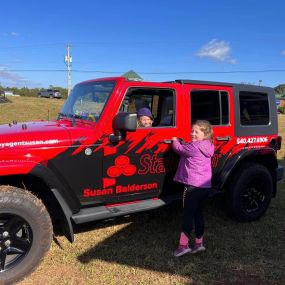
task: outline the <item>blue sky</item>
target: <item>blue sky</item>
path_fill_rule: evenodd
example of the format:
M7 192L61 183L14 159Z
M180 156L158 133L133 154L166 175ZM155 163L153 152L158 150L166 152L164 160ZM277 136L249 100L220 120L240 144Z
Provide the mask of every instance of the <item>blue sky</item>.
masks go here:
M285 82L285 19L283 15L285 10L285 0L270 1L266 0L206 0L202 1L178 0L174 1L150 0L139 1L115 0L99 1L95 0L69 1L10 0L1 2L0 39L0 85L32 88L36 87L45 88L49 85L67 87L67 74L64 59L67 43L71 44L72 65L71 70L72 85L84 80L109 76L116 76L133 69L147 81L166 81L176 79L187 79L259 84L273 87Z

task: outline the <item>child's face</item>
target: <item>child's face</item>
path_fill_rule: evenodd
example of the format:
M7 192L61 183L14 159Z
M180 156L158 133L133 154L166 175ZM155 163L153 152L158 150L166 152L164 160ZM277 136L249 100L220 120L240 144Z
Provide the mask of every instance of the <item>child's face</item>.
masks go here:
M205 136L204 131L203 133L198 125L193 125L191 134L192 140L193 141L197 141L204 140L205 138Z
M153 122L153 121L150 117L146 116L140 116L139 118L139 122L141 126L146 127L151 127Z

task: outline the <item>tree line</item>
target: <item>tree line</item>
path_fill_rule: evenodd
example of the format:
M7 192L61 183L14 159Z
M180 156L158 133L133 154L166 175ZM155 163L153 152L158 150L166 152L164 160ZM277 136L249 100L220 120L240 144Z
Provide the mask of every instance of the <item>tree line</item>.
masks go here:
M38 93L41 91L47 90L47 89L41 88L30 88L24 87L20 88L14 87L4 87L0 85L0 90L7 90L11 91L15 94L26 97L38 97ZM68 92L66 88L51 86L49 86L48 90L49 89L59 90L63 98L67 98L67 92Z

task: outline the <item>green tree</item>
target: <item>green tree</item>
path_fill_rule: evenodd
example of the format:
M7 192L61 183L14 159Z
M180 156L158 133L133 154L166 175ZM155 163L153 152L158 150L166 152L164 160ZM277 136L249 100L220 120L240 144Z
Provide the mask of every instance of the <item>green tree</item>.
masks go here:
M130 80L141 81L144 79L135 72L136 71L131 70L127 72L122 75L124 77Z
M281 84L277 86L274 88L274 89L276 93L281 94L285 94L285 84Z

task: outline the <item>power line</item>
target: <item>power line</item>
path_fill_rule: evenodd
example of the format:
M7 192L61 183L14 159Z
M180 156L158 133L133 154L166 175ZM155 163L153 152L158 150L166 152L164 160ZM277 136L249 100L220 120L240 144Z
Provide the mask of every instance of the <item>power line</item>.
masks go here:
M281 73L285 72L285 69L267 69L263 70L242 70L220 71L180 71L160 72L162 71L155 72L141 71L143 72L137 71L137 72L141 74L152 75L159 75L192 74L224 74L245 73ZM4 68L6 69L0 69L0 73L1 71L8 72L66 72L66 70L62 69L8 69ZM73 69L72 72L77 73L95 73L116 74L121 74L126 72L124 71L116 71L94 70L87 70Z
M85 45L93 46L91 45L112 45L116 44L125 45L142 45L169 44L183 44L181 45L190 44L199 44L204 45L202 44L206 43L210 41L205 39L206 40L133 40L125 41L121 40L105 41L94 41L72 42L73 47L74 46ZM45 43L37 43L22 45L10 45L6 46L0 45L1 50L2 49L19 48L35 48L47 46L54 46L65 45L65 43L63 42L49 42ZM236 40L230 39L232 40L223 40L230 43L241 43L245 41L243 40ZM258 37L253 39L256 40L254 41L258 40L262 41L267 40L272 38L270 37ZM283 35L280 35L280 37L278 37L278 40L283 39ZM270 44L270 41L265 42Z

